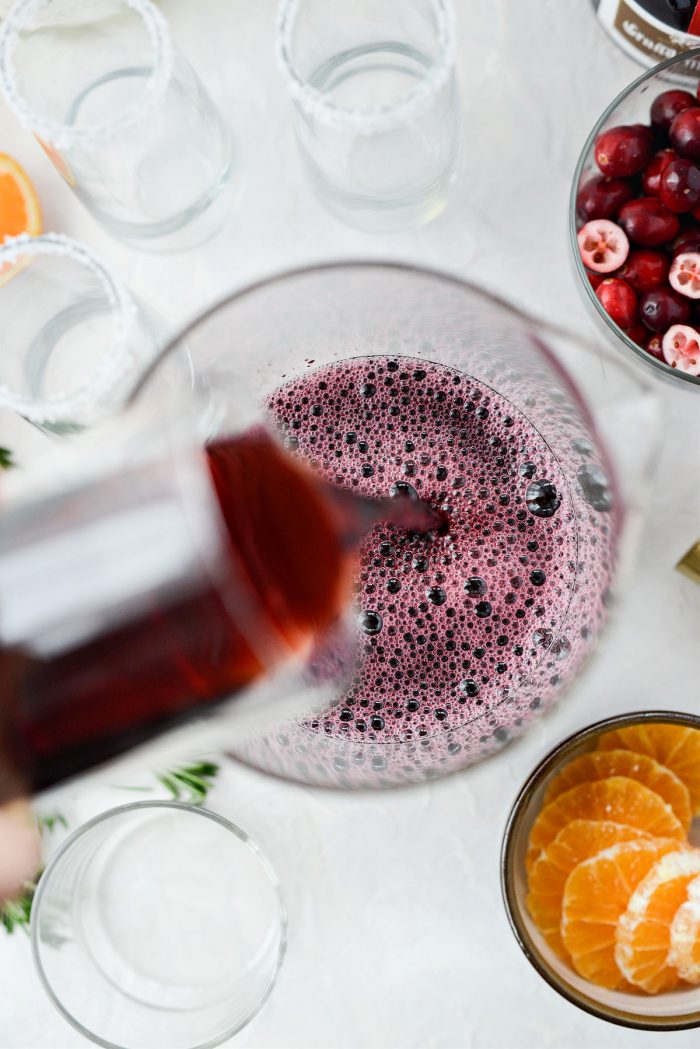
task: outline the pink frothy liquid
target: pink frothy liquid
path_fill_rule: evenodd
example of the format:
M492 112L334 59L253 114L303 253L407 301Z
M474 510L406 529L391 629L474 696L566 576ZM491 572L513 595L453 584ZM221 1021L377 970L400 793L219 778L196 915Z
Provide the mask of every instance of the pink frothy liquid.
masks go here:
M348 360L316 370L277 389L266 404L288 447L336 485L373 497L410 490L442 511L448 523L444 534L410 535L389 525L375 527L363 542L355 585L357 626L361 656L353 681L319 716L302 725L286 726L241 750L240 757L294 779L336 785L385 785L436 776L485 756L521 732L536 712L547 707L576 673L604 619L617 529L617 515L603 457L585 425L570 412L562 417L569 434L565 464L529 419L490 387L447 367L408 357L371 356Z

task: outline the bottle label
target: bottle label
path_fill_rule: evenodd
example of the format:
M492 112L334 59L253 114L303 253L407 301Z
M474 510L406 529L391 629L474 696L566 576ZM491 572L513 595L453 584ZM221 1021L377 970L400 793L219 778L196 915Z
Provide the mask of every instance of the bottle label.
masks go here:
M612 38L632 57L646 66L651 66L698 46L700 42L698 37L674 29L643 10L635 0L593 0L599 21L603 24Z

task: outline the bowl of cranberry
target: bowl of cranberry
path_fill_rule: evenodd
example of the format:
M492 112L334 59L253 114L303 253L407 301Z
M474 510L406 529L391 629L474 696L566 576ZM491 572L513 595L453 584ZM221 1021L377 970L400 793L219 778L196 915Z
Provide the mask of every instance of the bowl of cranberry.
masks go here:
M700 48L663 63L636 79L604 112L588 138L575 173L570 206L570 231L575 263L585 295L616 344L674 383L700 390Z

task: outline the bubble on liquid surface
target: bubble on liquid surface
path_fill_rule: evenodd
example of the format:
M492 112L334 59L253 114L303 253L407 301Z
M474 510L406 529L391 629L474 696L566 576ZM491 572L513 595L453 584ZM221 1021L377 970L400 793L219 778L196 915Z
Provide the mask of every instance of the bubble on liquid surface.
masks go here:
M436 776L500 747L551 701L571 677L591 645L604 614L602 596L611 579L612 529L602 530L581 494L585 479L589 498L601 499L598 473L579 474L583 454L587 465L599 469L596 445L583 423L571 428L571 415L552 419L552 432L564 431L558 456L541 436L549 417L534 426L512 402L470 377L424 360L375 356L337 362L290 382L268 397L267 407L275 424L296 442L292 454L309 462L331 483L365 496L423 499L444 512L447 528L427 538L379 524L362 542L354 584L357 598L358 663L345 691L312 720L284 733L289 742L251 760L305 781L326 782L342 774L336 758L343 759L342 782L371 783L374 775L388 783ZM526 396L527 378L522 374L518 384L520 403L538 405L539 389ZM310 415L310 404L322 407L321 417ZM547 413L571 410L548 404Z
M607 476L600 466L593 464L584 464L578 470L577 477L585 500L592 508L600 512L607 512L612 509L613 501L609 481Z

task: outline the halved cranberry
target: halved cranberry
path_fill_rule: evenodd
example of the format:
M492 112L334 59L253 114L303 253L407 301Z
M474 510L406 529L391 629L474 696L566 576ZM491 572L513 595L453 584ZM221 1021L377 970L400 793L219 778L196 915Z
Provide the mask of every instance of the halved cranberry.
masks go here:
M597 175L584 182L579 189L576 200L577 215L584 222L594 219L614 219L622 206L634 196L633 186L625 180L608 178L602 175Z
M610 177L627 177L638 173L644 168L651 158L653 147L653 138L649 128L639 125L613 127L598 135L595 144L595 159L601 172Z
M654 155L649 163L645 168L642 174L642 187L646 195L658 196L661 176L664 170L673 160L677 159L677 154L672 150L666 149L658 152Z
M662 172L660 180L659 198L664 205L676 213L689 212L700 202L700 168L691 160L680 158L669 163Z
M673 119L669 131L670 145L682 156L694 160L700 160L700 106L683 110Z
M662 344L664 360L672 367L691 375L700 376L700 333L695 329L684 324L674 324L664 335Z
M676 214L665 207L656 197L640 197L625 204L619 213L618 221L632 241L644 247L654 247L665 243L675 237L679 230L679 221Z
M603 274L593 272L587 270L586 274L590 283L594 290L596 290L600 284L605 278Z
M700 253L692 252L687 252L676 255L670 268L669 275L669 282L675 290L691 299L700 299Z
M672 254L675 255L685 252L691 252L700 251L700 229L691 229L680 234L673 243L672 248Z
M600 273L610 273L623 264L629 252L629 242L623 230L613 222L605 219L597 219L586 223L577 235L578 244L583 263L590 270Z
M633 289L626 281L615 278L610 278L603 281L595 292L603 307L612 320L622 328L630 327L635 321L637 316L637 297Z
M673 120L677 114L687 109L698 105L697 99L690 93L682 90L669 90L659 94L652 104L650 113L652 126L657 130L667 132Z
M660 333L654 333L648 339L645 345L645 349L654 357L659 360L663 361L664 359L662 344L663 338Z
M639 311L641 319L648 329L654 332L661 332L666 330L672 325L686 323L690 316L690 306L688 300L670 288L661 288L647 293L641 298Z
M625 333L632 341L638 345L645 346L648 339L648 330L640 323L636 323L625 329Z
M667 280L669 269L669 260L663 252L641 249L630 253L624 265L616 275L627 281L637 292L642 293L653 290L664 285Z

